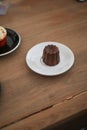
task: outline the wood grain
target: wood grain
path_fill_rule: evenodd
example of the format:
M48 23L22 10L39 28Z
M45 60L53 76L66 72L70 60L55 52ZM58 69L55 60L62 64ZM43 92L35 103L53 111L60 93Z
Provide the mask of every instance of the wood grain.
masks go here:
M58 104L56 104L52 106L50 106L52 107L46 110L44 110L36 114L29 117L24 117L26 118L18 122L16 122L12 124L11 125L10 127L8 126L5 128L1 130L16 130L14 129L21 130L25 130L23 129L30 130L35 130L42 129L49 126L53 124L56 124L58 121L60 125L61 121L64 121L64 119L69 119L67 118L72 117L77 113L79 113L81 109L84 110L87 108L87 104L85 104L85 99L87 99L87 92L84 92L80 94L79 95L74 97L70 100L71 99L67 99L62 102ZM79 99L79 103L78 101ZM72 109L71 107L72 105Z
M73 0L65 0L67 1L61 0L30 0L25 2L22 0L13 1L11 6L6 16L0 16L0 25L16 30L21 36L22 40L19 48L11 54L0 58L0 81L2 84L2 92L0 95L0 130L23 130L21 129L30 130L38 130L44 128L72 117L74 115L82 111L87 110L87 3L82 4L77 2ZM56 41L65 44L71 48L75 55L75 63L73 67L67 72L62 75L58 76L51 77L47 77L39 75L31 71L27 66L25 60L26 55L28 50L33 46L44 41Z

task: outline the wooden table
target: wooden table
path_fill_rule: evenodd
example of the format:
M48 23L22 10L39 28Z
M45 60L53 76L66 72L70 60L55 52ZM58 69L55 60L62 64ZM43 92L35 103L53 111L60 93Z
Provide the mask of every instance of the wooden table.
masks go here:
M46 129L50 129L72 119L76 118L87 113L87 3L79 3L74 0L25 0L27 1L21 0L12 1L11 6L8 11L7 15L3 16L0 16L0 25L6 27L16 30L21 36L22 40L19 48L12 53L6 56L0 57L0 81L2 85L2 90L0 94L0 130L33 130ZM25 58L28 51L32 47L37 44L44 41L54 41L59 42L71 48L74 53L75 57L75 62L73 67L67 72L61 75L52 77L48 76L42 76L33 72L34 71L30 70L26 64Z

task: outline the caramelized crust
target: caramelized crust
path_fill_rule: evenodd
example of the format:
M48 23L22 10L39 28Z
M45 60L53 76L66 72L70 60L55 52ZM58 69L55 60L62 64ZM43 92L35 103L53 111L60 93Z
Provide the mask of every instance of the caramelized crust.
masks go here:
M44 48L43 53L43 62L48 65L51 66L53 66L59 63L60 59L59 55L59 51L58 47L57 47L54 45L48 45Z

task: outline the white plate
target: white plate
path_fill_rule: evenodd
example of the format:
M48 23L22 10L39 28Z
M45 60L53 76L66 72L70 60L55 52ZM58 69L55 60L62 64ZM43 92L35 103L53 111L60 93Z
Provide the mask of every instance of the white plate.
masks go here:
M35 72L42 75L49 76L53 76L61 74L67 71L71 68L74 63L74 55L70 48L69 48L66 46L60 43L56 42L43 42L41 43L40 43L31 48L28 52L26 56L26 62L29 68ZM42 58L43 52L44 47L48 45L51 45L49 44L55 45L59 48L60 56L60 61L57 65L53 66L49 66L44 63L43 62Z
M16 50L19 46L21 41L21 38L19 34L15 31L11 29L7 28L6 27L7 33L7 41L5 46L1 47L0 48L0 56L4 56L11 53Z

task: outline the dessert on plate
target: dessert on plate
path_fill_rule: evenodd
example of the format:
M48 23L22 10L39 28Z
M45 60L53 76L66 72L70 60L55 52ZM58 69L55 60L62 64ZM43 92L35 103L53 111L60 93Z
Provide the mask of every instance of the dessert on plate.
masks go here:
M0 47L4 46L6 44L7 38L7 32L5 28L1 26L0 27Z
M55 45L49 45L45 46L45 47L43 51L43 57L42 55L43 61L46 65L53 66L58 64L60 60L59 51L58 47Z

